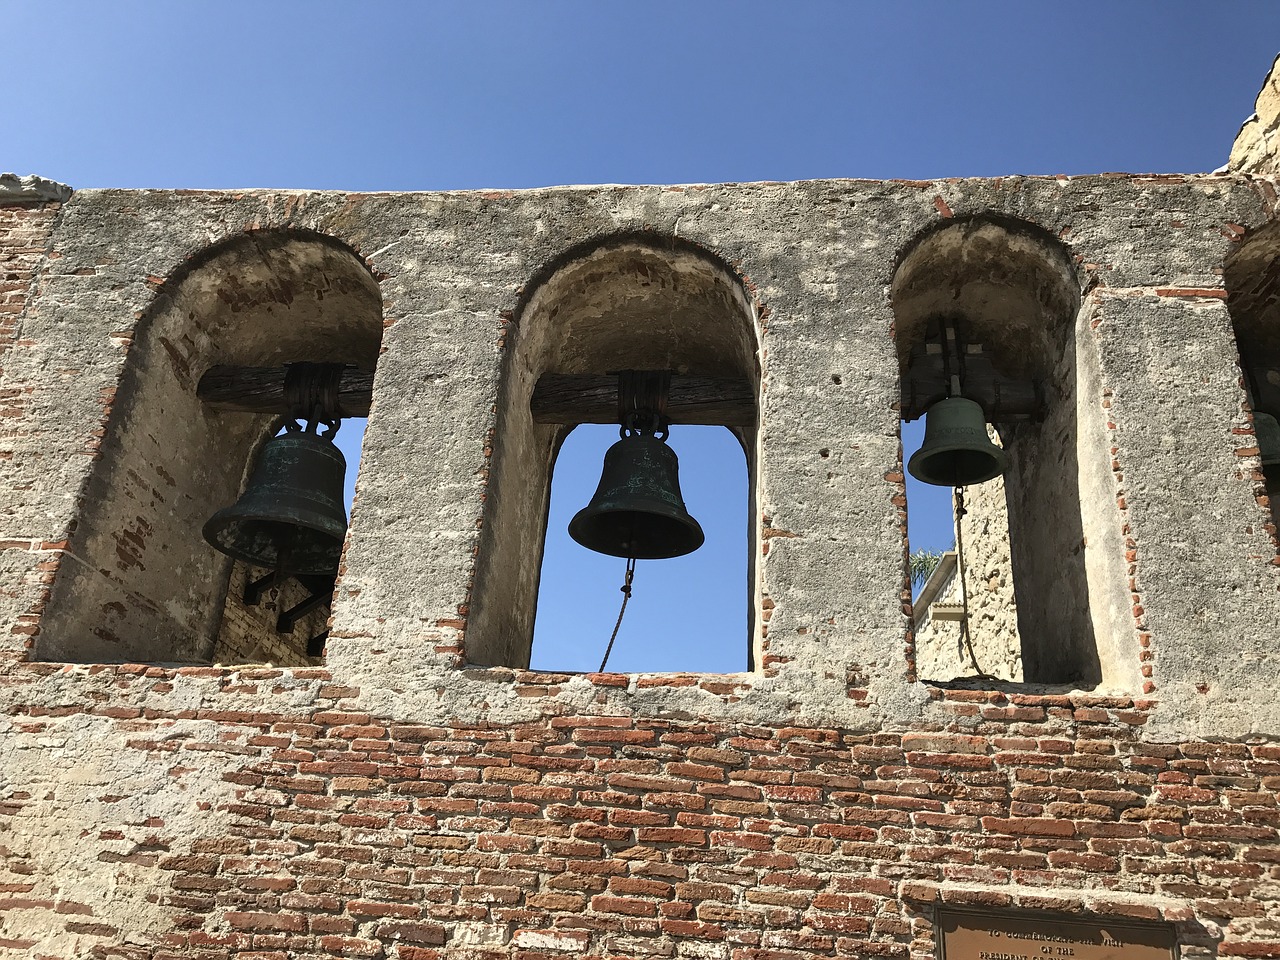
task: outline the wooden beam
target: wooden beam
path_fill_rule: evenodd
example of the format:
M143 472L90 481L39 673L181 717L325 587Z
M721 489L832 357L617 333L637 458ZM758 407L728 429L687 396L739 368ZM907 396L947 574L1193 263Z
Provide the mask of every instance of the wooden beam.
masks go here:
M536 382L530 405L534 421L538 423L587 423L616 424L618 420L618 377L614 375L545 374ZM756 413L754 390L749 381L740 379L672 376L666 411L672 423L735 426L749 426L755 423Z
M290 410L284 395L286 367L256 367L216 366L209 369L201 378L197 387L197 397L213 408L221 410L265 414L288 414ZM339 387L339 405L345 417L368 417L372 397L373 373L349 367L343 371Z
M534 421L540 423L593 423L612 424L617 422L617 375L584 375L544 374L536 384L530 404ZM668 414L673 424L700 424L744 426L754 425L756 413L754 391L748 380L673 376L668 397ZM202 376L197 387L197 397L214 409L261 414L289 414L284 395L285 367L214 366ZM368 417L372 396L373 374L350 367L343 372L339 387L339 401L344 417Z
M989 421L995 423L1011 421L1040 419L1043 415L1044 401L1035 383L1031 381L1016 381L1005 378L970 374L965 380L963 396L979 403L983 408ZM900 416L904 420L914 420L926 414L931 405L949 395L950 381L941 375L931 376L916 373L907 376L902 383Z
M979 403L992 423L1041 418L1043 414L1044 401L1041 389L1033 380L1013 380L1000 373L980 345L970 344L964 355L963 395ZM941 349L935 344L925 342L913 351L910 366L902 379L900 415L903 420L914 420L925 414L932 404L950 395L952 386Z

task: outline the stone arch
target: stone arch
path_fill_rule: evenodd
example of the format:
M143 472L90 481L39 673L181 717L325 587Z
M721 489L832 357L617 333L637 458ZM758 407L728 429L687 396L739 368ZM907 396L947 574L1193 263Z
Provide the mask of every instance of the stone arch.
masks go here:
M758 399L760 379L759 344L755 304L741 277L716 255L686 239L630 233L572 247L539 271L525 288L508 338L486 508L466 640L467 659L476 663L525 666L529 657L550 489L551 466L569 425L536 424L529 411L533 387L544 373L605 374L622 369L669 369L681 375L748 379ZM747 454L752 503L759 483L758 428L736 430ZM753 530L749 546L751 584L756 583L757 532ZM758 616L751 616L753 636Z
M308 232L270 230L243 233L201 251L167 278L136 328L93 469L80 498L75 528L54 584L36 648L37 658L93 662L127 660L174 662L208 661L218 638L232 562L204 543L199 531L210 513L238 497L258 449L279 424L280 417L209 410L195 395L200 376L213 365L276 366L295 361L343 362L373 370L383 333L379 284L356 252L334 238Z
M1280 418L1280 221L1272 221L1249 232L1224 263L1224 282L1227 292L1227 306L1235 338L1249 410L1254 422L1255 434L1259 437L1260 456L1272 452L1269 432L1259 427L1258 413ZM1267 496L1273 542L1277 542L1275 528L1280 525L1280 464L1269 465L1264 461L1262 467L1262 488Z
M1063 350L1061 343L1080 307L1080 283L1070 257L1059 240L1035 224L1004 217L985 215L952 220L924 232L906 245L894 272L891 290L898 355L903 371L912 350L924 336L924 326L931 317L951 313L965 317L974 339L988 344L996 367L1011 377L1045 378L1051 375L1051 359Z
M1082 462L1078 408L1085 371L1076 353L1081 314L1081 282L1068 251L1056 237L1034 224L1010 218L983 215L946 222L920 236L904 250L892 280L891 293L900 370L904 375L931 322L947 317L961 326L969 351L977 343L999 376L1038 384L1039 415L1006 419L997 411L987 411L1011 462L1003 478L967 488L969 511L961 531L970 564L966 579L972 635L984 632L989 661L1005 664L1012 680L1094 687L1121 667L1112 656L1100 657L1091 602L1089 562L1084 549L1086 525L1108 519L1092 517L1081 491L1094 485L1095 463Z

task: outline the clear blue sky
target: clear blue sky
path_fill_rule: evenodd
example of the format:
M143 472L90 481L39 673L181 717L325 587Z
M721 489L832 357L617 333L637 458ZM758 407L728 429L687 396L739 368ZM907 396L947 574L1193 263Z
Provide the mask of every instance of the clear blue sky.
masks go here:
M1221 166L1280 45L1280 0L976 0L616 2L377 2L42 2L0 1L7 39L0 75L7 105L0 169L91 187L282 188L424 190L590 183L645 183L1163 171L1202 172ZM708 546L687 561L644 562L611 665L623 669L740 669L745 651L745 486L741 455L706 431L676 432L686 499L709 533ZM622 562L552 545L534 663L580 669L596 666L617 611ZM557 469L553 532L594 490L608 430L573 434ZM950 523L912 488L912 547L945 547Z

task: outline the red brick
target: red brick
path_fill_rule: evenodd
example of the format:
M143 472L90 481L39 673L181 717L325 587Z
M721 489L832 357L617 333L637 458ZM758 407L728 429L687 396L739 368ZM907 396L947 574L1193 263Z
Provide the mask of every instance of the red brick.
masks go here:
M379 924L376 929L376 936L384 940L394 940L417 944L440 946L446 942L448 935L448 928L441 924L418 922L388 921Z
M301 932L306 929L306 918L300 914L281 913L229 912L224 915L224 920L232 927L239 930L258 931Z
M638 829L638 840L643 843L665 843L686 844L701 846L707 844L707 835L706 831L674 827L668 828L648 827Z
M1073 837L1076 833L1076 828L1073 822L1054 819L1022 818L1002 818L990 816L982 818L981 822L984 829L996 833L1050 837Z
M600 895L592 898L591 903L592 909L602 913L615 913L640 917L657 915L657 906L654 902L632 898L608 896Z

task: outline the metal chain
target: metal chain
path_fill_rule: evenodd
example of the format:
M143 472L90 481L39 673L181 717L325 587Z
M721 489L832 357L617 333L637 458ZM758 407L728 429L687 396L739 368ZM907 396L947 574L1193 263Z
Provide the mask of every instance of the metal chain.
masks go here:
M619 614L598 671L603 673L620 628L631 593L632 585L634 577L636 560L628 557L627 561L624 585L620 588L624 595Z

